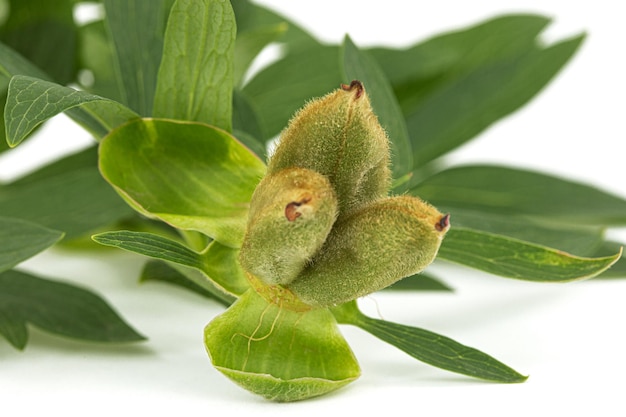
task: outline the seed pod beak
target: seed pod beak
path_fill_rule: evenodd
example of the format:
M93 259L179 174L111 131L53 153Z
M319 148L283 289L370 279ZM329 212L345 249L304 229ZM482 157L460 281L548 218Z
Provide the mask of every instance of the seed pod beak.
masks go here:
M441 217L441 219L436 223L435 224L435 229L440 232L445 232L450 226L450 214L446 214Z

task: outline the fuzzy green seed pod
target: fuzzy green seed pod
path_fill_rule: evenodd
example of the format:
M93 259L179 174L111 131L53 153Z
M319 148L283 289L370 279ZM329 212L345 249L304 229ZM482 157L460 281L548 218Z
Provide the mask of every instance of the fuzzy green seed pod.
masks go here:
M316 306L330 306L349 301L382 289L405 277L419 272L432 262L449 227L449 215L443 215L430 205L417 198L408 196L401 196L381 199L362 207L336 223L325 244L317 255L298 277L287 286L296 296L306 303Z
M288 168L266 175L257 187L252 197L247 228L239 257L242 267L266 283L272 285L289 283L303 270L306 264L318 251L326 239L337 216L337 198L329 180L324 176L311 170L299 168Z
M278 146L269 163L268 173L274 173L286 168L297 167L313 170L329 178L338 198L340 215L347 214L350 210L370 201L386 196L390 185L389 154L389 141L372 110L369 99L360 81L354 81L349 85L344 85L339 89L319 99L310 102L295 115L286 129L282 132Z

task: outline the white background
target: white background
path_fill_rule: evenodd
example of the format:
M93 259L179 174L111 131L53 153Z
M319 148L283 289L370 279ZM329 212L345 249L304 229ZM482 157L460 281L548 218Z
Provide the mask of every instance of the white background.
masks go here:
M0 404L4 410L21 410L24 415L131 415L134 411L149 415L244 415L333 415L368 411L377 416L390 412L432 416L473 415L571 415L624 416L626 409L623 399L626 343L623 321L626 316L626 280L593 281L561 285L536 284L495 277L451 265L436 265L432 270L456 289L456 294L413 294L381 293L361 300L360 305L370 315L435 331L487 352L531 377L525 384L501 385L477 381L426 366L357 329L342 328L361 364L363 375L358 381L332 395L300 403L273 404L239 389L211 367L202 343L202 328L221 308L190 293L163 285L135 283L143 261L132 255L114 251L78 257L55 248L24 263L21 267L48 277L69 280L97 290L150 341L132 346L102 346L63 340L32 329L26 352L17 352L0 339ZM276 7L327 42L340 42L346 31L359 46L384 45L405 46L445 30L461 27L506 12L537 12L554 18L544 37L548 42L586 31L589 35L579 53L549 87L525 108L501 122L451 156L451 162L494 162L538 169L584 181L626 197L624 157L624 107L626 67L623 56L626 31L618 1L571 2L551 0L535 1L441 1L437 2L320 0L307 2L268 0L258 2ZM85 146L89 136L60 117L41 134L57 137L31 141L0 159L0 179L10 179L61 153ZM626 242L624 229L609 233Z

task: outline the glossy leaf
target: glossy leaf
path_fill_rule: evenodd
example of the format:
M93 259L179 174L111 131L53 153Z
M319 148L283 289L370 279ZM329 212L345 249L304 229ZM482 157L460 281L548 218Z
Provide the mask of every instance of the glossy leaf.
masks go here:
M302 312L297 312L268 302L250 289L224 313L209 323L205 330L205 344L213 365L220 371L235 382L250 391L276 401L294 401L321 395L337 389L355 380L361 374L358 364L345 340L341 335L332 314L327 309L319 309Z
M343 60L343 70L346 80L358 80L362 82L370 98L373 109L380 123L385 130L390 140L393 176L397 179L413 169L413 159L409 136L402 112L389 82L375 60L364 51L360 51L347 35L342 46Z
M411 190L411 194L418 195L437 206L468 209L490 213L531 215L575 224L604 225L610 224L621 225L626 224L626 200L587 185L536 172L512 168L495 166L465 166L448 169L428 178Z
M140 341L145 339L126 323L103 299L91 292L68 284L42 279L26 273L11 270L0 273L0 333L16 348L21 350L25 347L28 337L27 322L41 329L58 335L85 341L123 343Z
M106 15L105 19L114 48L118 73L118 81L122 88L123 103L142 116L151 116L153 107L154 97L157 82L157 74L163 50L163 41L164 23L168 15L171 2L166 0L104 0Z
M154 108L155 117L203 122L231 131L233 75L233 56L236 33L235 17L229 2L224 0L177 0L171 11L165 36L162 62L159 69Z
M400 349L415 358L430 365L450 371L474 377L497 382L510 383L523 382L528 378L492 357L476 349L461 344L447 337L426 330L368 317L362 314L358 309L355 302L350 302L332 310L339 323L354 325L370 333L380 339Z
M445 238L439 251L438 258L447 260L501 276L531 281L564 282L593 277L601 273L607 269L621 257L621 251L613 255L595 258L588 258L571 255L561 251L503 236L470 229L452 227Z
M127 124L115 130L102 142L100 152L100 166L102 174L137 209L149 216L160 219L180 229L200 231L228 246L238 247L243 237L249 203L256 185L265 172L265 165L248 150L224 131L203 124L154 119L142 119Z
M237 261L238 250L221 245L217 242L213 242L201 253L194 251L181 243L159 235L143 232L121 231L114 231L97 234L92 237L96 242L104 245L116 247L144 255L149 257L198 270L204 274L200 279L193 279L194 283L219 296L223 294L216 293L216 289L230 296L238 296L248 289L249 285Z
M39 124L60 113L71 109L80 106L95 119L99 121L104 129L109 130L139 116L117 102L67 87L30 77L17 75L12 78L9 85L8 96L5 111L5 118L7 133L7 140L10 146L16 146Z
M13 184L0 187L0 212L4 216L14 217L37 223L49 228L65 232L67 238L77 238L99 228L112 224L121 219L131 215L132 211L100 176L95 164L87 168L72 169L52 176L53 168L49 171L50 175L43 178L39 177L28 181L18 181ZM62 166L63 160L55 164Z
M62 238L63 233L58 231L46 228L34 223L14 218L0 217L0 251L0 272L9 269L23 261L31 257L52 245Z
M297 110L303 106L307 101L326 94L336 89L344 80L339 67L339 48L332 46L317 46L295 51L256 74L244 87L243 91L249 99L258 115L264 134L263 140L268 140L281 132Z

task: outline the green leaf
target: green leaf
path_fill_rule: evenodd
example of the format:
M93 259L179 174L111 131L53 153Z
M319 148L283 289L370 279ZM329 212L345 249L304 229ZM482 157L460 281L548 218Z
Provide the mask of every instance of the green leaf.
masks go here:
M235 90L233 93L233 135L263 160L266 158L267 152L266 147L264 142L259 139L264 137L260 126L260 121L257 114L249 100L242 92Z
M324 394L337 389L355 380L360 374L359 366L345 339L341 335L332 314L327 309L320 309L298 312L267 302L253 290L249 290L223 314L212 320L205 329L205 344L213 365L221 372L246 389L269 399L279 401L291 401L300 400Z
M203 122L231 131L233 76L233 55L236 33L235 17L229 2L224 0L177 0L171 11L165 36L162 62L159 69L154 108L155 117Z
M63 237L63 233L58 231L46 228L34 223L14 218L0 217L0 241L2 244L0 247L0 272L7 270L47 248L51 246Z
M622 253L622 257L613 264L610 269L606 270L601 274L600 273L599 278L622 278L626 277L626 256ZM600 247L594 255L597 256L606 256L606 255L623 251L624 244L619 242L607 241Z
M440 211L449 213L455 227L467 228L506 236L548 247L556 248L569 253L582 256L593 256L603 243L604 227L561 223L540 218L510 214L502 214L476 211L459 208L448 208L444 206L437 206Z
M318 41L308 32L298 25L272 10L246 0L230 0L235 12L238 33L253 32L259 28L287 24L287 31L277 40L287 46L289 50L303 49L312 46L320 45Z
M545 174L513 168L494 166L467 166L447 169L428 178L411 190L411 194L418 195L436 206L476 210L487 213L520 214L541 217L561 222L570 222L575 224L602 225L612 224L619 225L626 224L626 200L586 185Z
M398 348L418 360L436 367L476 378L505 383L515 383L524 382L527 378L494 358L478 350L461 344L447 337L426 330L368 317L362 314L358 309L354 301L332 309L339 323L354 325L370 333L380 339Z
M0 273L0 333L16 348L21 350L26 346L28 335L26 324L29 323L41 329L58 335L81 340L100 342L134 342L146 339L127 324L103 299L91 292L68 284L43 279L21 272L11 270Z
M447 234L440 248L438 258L447 260L501 276L532 281L564 282L593 277L606 270L620 258L621 251L614 255L595 258L588 258L571 255L561 251L503 236L470 229L452 227Z
M197 278L187 275L193 282L206 290L223 299L225 294L235 297L240 295L250 287L237 261L238 250L221 245L217 242L213 242L201 253L194 251L181 243L159 235L143 232L120 231L102 233L92 236L93 240L103 245L116 247L164 261L194 269L203 273L203 277ZM216 293L216 289L222 292Z
M265 172L265 166L259 159L227 133L217 128L197 123L152 119L144 119L131 122L115 130L101 142L100 157L100 167L103 175L134 207L146 215L160 219L179 229L200 231L228 246L238 247L242 242L250 199L258 182Z
M76 238L94 230L111 224L125 217L130 216L132 212L100 176L96 166L70 170L56 175L12 184L0 187L0 212L4 216L18 218L37 223L49 228L65 232L67 238ZM63 167L63 161L58 161L58 166ZM50 173L56 170L52 167Z
M10 47L9 47L0 42L0 62L0 74L5 77L9 78L15 75L27 75L33 77L49 81L53 81L47 74Z
M10 185L12 187L24 186L29 183L34 183L38 181L44 181L48 180L52 177L65 174L71 171L93 168L97 166L98 158L98 150L97 146L92 146L83 150L65 156L59 159L41 167L34 171L13 181Z
M116 71L116 53L106 29L104 21L95 21L79 27L79 44L78 57L81 69L88 71L93 78L89 83L84 82L84 77L78 77L78 81L85 90L91 93L120 102L124 101L122 94L123 87Z
M369 51L381 67L389 79L404 109L409 110L426 98L431 92L454 80L480 68L515 56L522 52L534 47L537 43L537 37L551 21L544 16L524 14L498 16L467 28L437 35L406 49L374 48Z
M66 111L78 106L82 106L83 110L99 122L99 127L108 131L138 116L122 105L114 101L36 78L18 75L13 77L9 84L8 96L4 115L6 124L7 140L10 146L16 146L38 125L61 112Z
M385 288L385 290L403 291L407 290L416 291L440 291L451 292L453 289L438 279L425 273L420 273L402 279L398 281L390 286Z
M405 112L407 125L412 142L415 164L419 167L459 146L474 137L495 122L525 104L545 86L574 54L582 42L584 35L544 48L536 47L520 53L515 56L481 67L434 90L417 107Z
M237 36L234 51L234 86L242 86L243 80L250 65L259 53L268 45L276 40L287 31L288 27L287 23L280 23L275 25L260 27L238 33Z
M244 87L243 91L251 102L261 124L265 136L259 139L267 140L272 138L283 130L296 111L312 98L322 96L336 89L344 80L339 68L338 56L339 48L334 46L316 46L301 50L295 50L280 60L267 67L254 76Z
M360 51L347 35L344 40L342 51L343 57L343 71L347 81L358 79L363 83L370 98L374 112L389 137L391 146L393 177L398 178L413 170L413 159L409 136L402 112L387 78L376 62L365 51Z
M71 82L76 74L77 29L74 23L73 14L74 0L57 0L53 2L46 0L8 0L9 13L8 18L0 27L0 40L17 51L38 67L46 71L56 81L63 84Z
M122 87L123 103L142 116L150 116L152 112L157 81L157 74L163 51L163 39L164 23L168 15L171 2L164 0L104 0L106 15L105 19L114 48L118 73L118 82Z
M154 260L150 260L145 264L140 277L140 282L163 282L181 287L221 303L225 306L229 306L231 302L217 296L212 292L197 284L177 269L165 262Z

